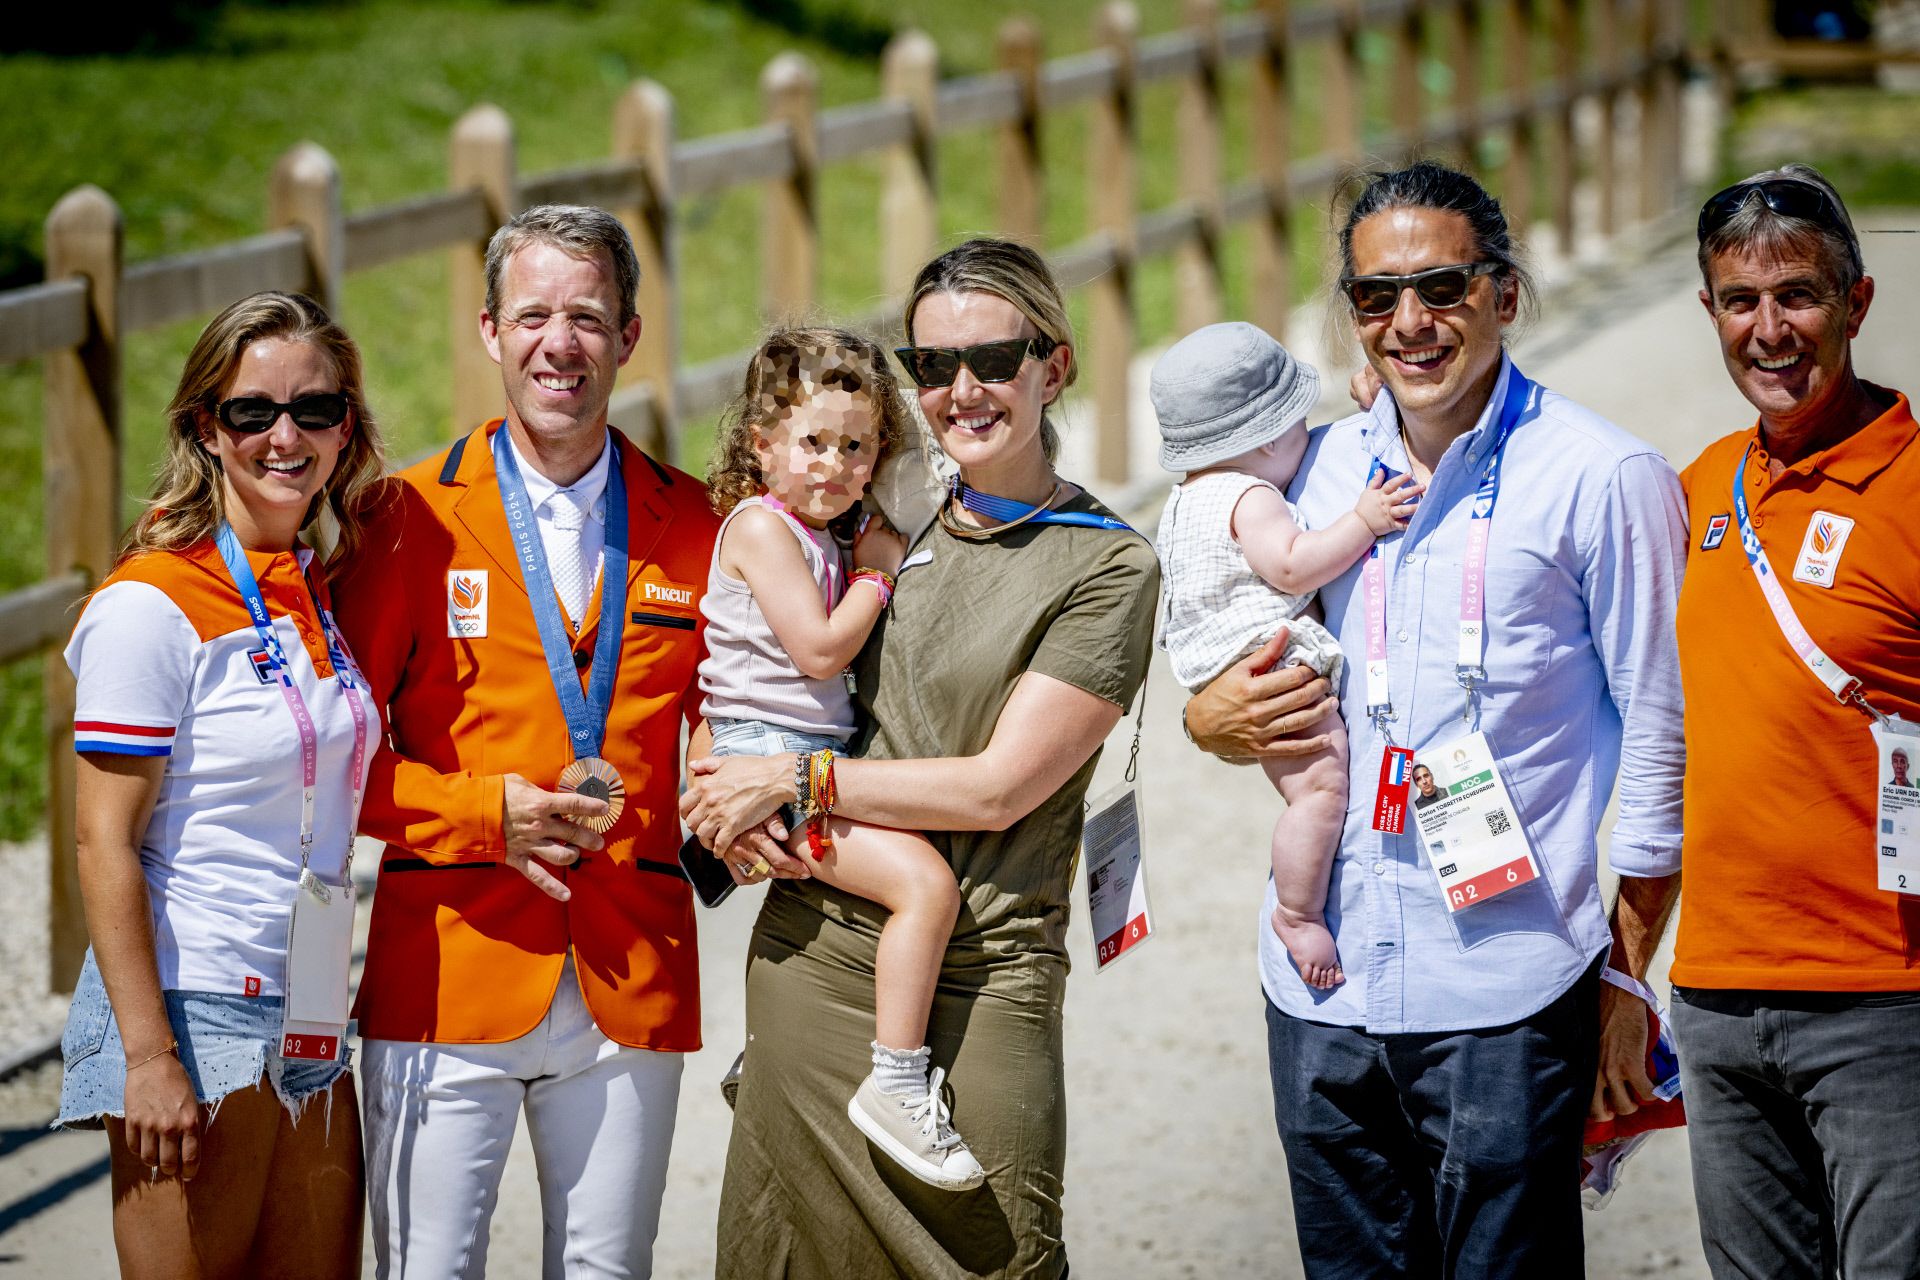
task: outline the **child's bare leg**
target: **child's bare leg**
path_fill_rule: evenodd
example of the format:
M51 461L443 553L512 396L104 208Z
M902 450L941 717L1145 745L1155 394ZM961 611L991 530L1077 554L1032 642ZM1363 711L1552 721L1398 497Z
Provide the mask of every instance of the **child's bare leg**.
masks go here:
M1328 748L1309 757L1262 760L1264 770L1286 801L1286 808L1274 826L1271 854L1278 902L1272 924L1307 984L1316 988L1330 988L1344 980L1333 938L1325 924L1324 911L1330 873L1345 819L1348 785L1347 743L1343 722L1336 712L1298 735L1304 739L1326 734L1332 739Z
M922 835L834 818L829 820L833 848L819 863L802 853L820 880L886 908L891 914L881 931L876 961L876 1038L879 1044L905 1054L923 1046L935 987L960 906L959 890L951 867Z

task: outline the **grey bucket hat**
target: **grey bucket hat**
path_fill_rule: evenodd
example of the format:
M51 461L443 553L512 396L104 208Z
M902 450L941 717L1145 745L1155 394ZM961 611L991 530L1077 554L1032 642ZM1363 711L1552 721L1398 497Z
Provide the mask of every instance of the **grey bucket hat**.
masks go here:
M1160 465L1169 472L1184 473L1215 465L1275 440L1317 403L1319 379L1315 368L1294 359L1281 344L1256 326L1240 321L1204 326L1173 345L1155 362L1149 386L1161 433Z

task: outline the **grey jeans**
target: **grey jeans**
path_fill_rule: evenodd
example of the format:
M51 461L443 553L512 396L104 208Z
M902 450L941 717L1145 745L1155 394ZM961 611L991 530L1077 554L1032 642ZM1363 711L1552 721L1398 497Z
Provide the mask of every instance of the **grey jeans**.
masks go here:
M1871 994L1717 990L1675 987L1673 1017L1681 1064L1695 1192L1706 1259L1715 1280L1920 1280L1920 992Z

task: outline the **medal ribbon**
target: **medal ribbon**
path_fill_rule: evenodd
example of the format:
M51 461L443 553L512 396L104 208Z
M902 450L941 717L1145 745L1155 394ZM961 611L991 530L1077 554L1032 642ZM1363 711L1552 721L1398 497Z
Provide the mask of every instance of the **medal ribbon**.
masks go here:
M1733 480L1733 499L1740 539L1755 578L1781 632L1806 667L1840 702L1852 702L1877 720L1884 721L1885 717L1866 702L1862 693L1862 683L1822 650L1801 623L1774 571L1752 523L1744 490L1744 480L1755 442L1749 441Z
M1485 681L1485 579L1492 518L1500 484L1500 473L1504 450L1534 387L1509 360L1506 392L1493 427L1494 438L1489 457L1472 501L1461 586L1456 677L1469 696L1469 715L1477 686ZM1367 709L1378 726L1393 718L1387 659L1386 584L1380 546L1377 540L1363 564L1363 588L1367 617ZM1391 475L1391 469L1376 456L1370 466L1368 482L1376 475Z
M298 687L246 555L230 525L221 521L215 542L271 663L271 677L278 686L299 733L302 762L302 805L300 825L301 872L307 873L314 837L314 814L317 783L317 732L308 707ZM328 608L322 606L310 575L306 581L318 612L339 687L347 698L355 729L350 780L351 799L346 841L346 860L350 876L352 841L364 793L363 783L369 727L368 713L360 695L361 680Z
M587 689L583 696L570 643L525 486L503 421L493 434L492 446L501 498L552 682L566 722L570 747L576 760L600 755L617 672L626 617L625 598L629 558L626 492L618 448L612 448L605 497L605 538L601 585L601 611Z

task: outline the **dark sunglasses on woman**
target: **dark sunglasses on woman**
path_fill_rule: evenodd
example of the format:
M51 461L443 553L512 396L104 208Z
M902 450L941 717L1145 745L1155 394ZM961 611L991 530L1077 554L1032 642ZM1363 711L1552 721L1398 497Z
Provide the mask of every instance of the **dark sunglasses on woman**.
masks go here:
M1781 178L1755 182L1737 183L1713 195L1703 205L1698 219L1697 239L1704 240L1724 225L1756 195L1774 214L1845 232L1848 228L1847 221L1828 193L1812 183L1790 178Z
M1341 288L1354 310L1362 316L1381 316L1391 313L1398 305L1401 292L1412 287L1422 304L1432 310L1446 310L1461 306L1465 301L1473 278L1501 270L1500 263L1484 261L1479 263L1442 266L1407 275L1362 275L1341 277Z
M981 383L1004 383L1016 377L1029 354L1036 359L1046 359L1058 344L1044 336L983 343L964 348L906 346L895 348L895 355L919 388L939 388L952 386L963 363Z
M323 393L302 397L290 403L280 403L265 397L238 397L221 402L216 409L217 418L230 429L241 434L260 434L270 429L282 413L289 415L296 426L304 431L324 431L340 426L346 419L349 409L348 397L339 393Z

